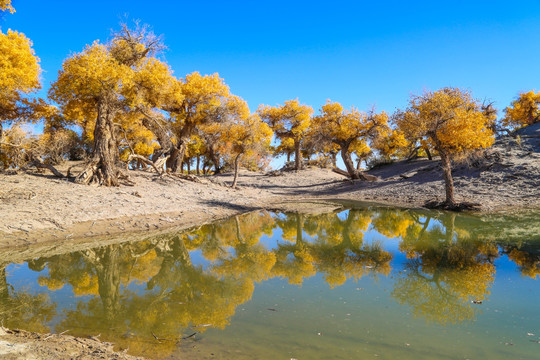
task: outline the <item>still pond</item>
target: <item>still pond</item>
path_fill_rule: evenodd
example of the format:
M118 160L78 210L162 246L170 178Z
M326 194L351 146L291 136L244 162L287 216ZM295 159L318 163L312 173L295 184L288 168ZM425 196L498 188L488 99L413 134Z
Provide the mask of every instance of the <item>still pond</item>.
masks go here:
M151 236L141 241L123 241L70 253L66 252L14 263L8 259L0 259L0 319L5 327L48 333L64 333L76 336L95 336L115 344L117 349L152 359L182 358L201 359L540 359L540 217L479 216L359 205L352 208L316 215L254 212L179 233Z

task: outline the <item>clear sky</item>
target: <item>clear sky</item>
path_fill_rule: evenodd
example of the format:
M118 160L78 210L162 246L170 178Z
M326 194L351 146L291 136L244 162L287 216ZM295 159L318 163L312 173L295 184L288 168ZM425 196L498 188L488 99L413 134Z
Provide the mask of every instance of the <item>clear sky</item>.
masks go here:
M410 94L450 86L470 89L475 97L495 101L496 108L503 109L521 91L540 88L540 1L323 1L182 1L96 0L88 1L66 0L12 0L17 13L3 15L0 25L4 32L9 28L23 32L33 41L36 53L42 60L44 90L53 82L64 58L97 39L105 42L124 16L151 25L156 34L163 34L168 49L164 56L179 77L196 70L206 74L218 72L235 94L244 98L254 111L261 103L275 105L295 97L318 110L327 98L365 111L372 105L392 113L396 107L404 107Z

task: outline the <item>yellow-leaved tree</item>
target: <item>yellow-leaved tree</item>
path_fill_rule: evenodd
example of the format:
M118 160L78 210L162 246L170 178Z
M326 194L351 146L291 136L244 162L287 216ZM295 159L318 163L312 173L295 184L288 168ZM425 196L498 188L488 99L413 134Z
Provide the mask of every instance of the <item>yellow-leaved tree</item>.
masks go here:
M117 186L122 175L119 165L118 119L138 104L134 91L137 74L158 61L149 61L162 47L160 40L144 27L138 27L133 31L123 24L121 31L115 34L111 42L106 45L96 42L65 60L56 81L49 90L49 96L60 105L64 116L86 128L93 128L93 148L91 158L87 166L74 180L79 183L86 184L94 182L106 186ZM160 66L167 73L169 68Z
M0 142L2 142L3 126L16 121L30 119L34 117L35 108L38 103L27 97L27 95L36 91L40 88L40 71L39 60L34 53L31 41L23 34L9 29L6 34L0 31Z
M128 67L121 64L111 55L106 45L95 42L82 51L65 60L56 82L52 86L49 92L49 96L60 105L65 116L82 124L88 119L95 119L93 135L94 142L92 160L88 167L76 178L76 182L81 183L97 182L106 186L118 186L118 172L117 163L119 159L117 136L115 129L115 118L122 107L122 100L120 94L124 80L128 77Z
M508 127L517 128L533 124L540 121L540 92L536 92L532 90L525 93L521 93L516 100L512 101L511 106L505 108L505 116L502 120L503 125Z
M494 135L491 127L493 118L487 114L480 103L472 97L469 92L456 88L447 87L433 92L426 92L421 95L413 95L409 102L409 107L404 111L397 111L394 116L396 123L409 142L414 143L420 140L425 140L440 154L445 183L446 193L446 200L442 205L447 208L456 208L459 204L455 201L454 190L454 184L452 174L452 161L466 156L470 151L491 146L494 141Z
M220 122L224 116L222 112L226 106L224 106L232 97L228 87L223 80L217 73L212 75L202 75L197 72L194 72L181 79L178 89L182 96L173 98L173 100L163 108L171 115L172 131L176 139L175 148L171 151L167 166L172 172L176 172L180 167L184 158L189 140L199 127L212 122Z
M231 144L230 151L231 155L234 159L234 179L231 188L236 187L238 174L239 164L241 156L246 155L263 154L269 150L273 132L271 128L265 123L260 118L257 114L253 114L244 118L240 118L228 127L228 131L224 133L226 138Z
M302 105L297 99L286 101L283 105L279 105L275 107L261 105L257 111L262 120L266 122L272 129L277 138L282 142L287 139L291 139L294 141L295 157L295 169L299 171L302 167L301 156L301 143L307 132L310 124L313 111L312 107L307 105Z
M243 121L250 117L250 112L249 107L246 101L239 97L234 95L230 95L213 110L209 119L199 126L199 135L204 141L205 158L214 165L214 174L219 174L222 169L223 158L231 149L231 139L228 135L230 132L230 126Z
M313 130L317 137L323 142L333 143L339 146L341 154L349 175L353 179L359 179L368 180L368 176L357 169L352 161L351 152L355 151L359 154L363 154L369 151L368 142L375 139L388 128L388 116L383 112L379 114L372 112L368 114L361 112L354 108L346 111L340 103L328 101L321 109L321 115L314 117L312 124Z

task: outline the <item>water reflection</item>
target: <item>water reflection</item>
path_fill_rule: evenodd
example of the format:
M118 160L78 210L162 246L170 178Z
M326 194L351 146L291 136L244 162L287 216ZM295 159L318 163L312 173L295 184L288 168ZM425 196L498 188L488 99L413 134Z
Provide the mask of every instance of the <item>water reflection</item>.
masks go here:
M0 325L9 328L18 328L31 330L37 332L47 333L51 330L47 324L56 314L56 304L51 303L48 294L44 293L40 294L33 294L24 290L16 290L12 285L8 283L5 268L7 264L0 264Z
M470 237L467 229L456 226L456 214L449 214L437 219L427 216L420 221L411 223L407 228L400 243L400 250L406 254L408 260L404 269L397 278L392 295L400 304L409 304L414 314L439 323L456 323L474 318L479 309L475 304L483 302L489 294L489 290L495 278L494 260L499 256L497 246L492 242Z
M123 243L27 261L28 268L39 273L38 284L47 288L49 292L34 293L15 289L8 283L4 265L0 273L0 317L6 326L48 333L51 322L56 332L69 330L72 335L84 336L101 334L101 339L112 342L136 355L159 358L169 355L185 342L194 340L190 335L203 333L210 328L226 328L239 305L251 299L257 283L274 278L285 278L289 283L299 285L319 272L330 289L342 285L349 279L359 279L366 275L387 277L393 272L391 297L417 316L441 324L450 324L475 319L481 308L476 303L487 300L495 277L495 260L503 254L516 263L523 274L535 278L540 272L540 245L526 242L516 243L496 240L486 223L480 219L455 214L376 208L363 208L317 215L253 213L206 225L184 234L169 234L134 243ZM57 304L49 302L49 295L67 286L76 298L57 315ZM405 256L405 263L393 262L394 254L385 247L385 239L394 239ZM194 253L205 260L193 263Z

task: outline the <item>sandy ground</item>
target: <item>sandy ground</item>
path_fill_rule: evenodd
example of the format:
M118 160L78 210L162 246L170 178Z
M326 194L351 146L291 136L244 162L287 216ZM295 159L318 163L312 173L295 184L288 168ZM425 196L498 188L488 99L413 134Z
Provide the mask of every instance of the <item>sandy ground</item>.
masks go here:
M300 171L280 171L269 174L241 171L238 189L231 189L232 174L199 178L200 182L169 178L158 178L153 172L133 171L129 173L136 185L112 188L84 186L43 173L30 172L14 175L0 174L0 250L3 260L12 262L35 257L45 253L77 249L91 243L103 244L108 241L121 241L147 236L156 232L185 229L200 224L244 212L260 209L283 210L298 210L311 204L311 212L333 207L321 204L320 200L343 200L366 201L409 207L422 207L427 201L444 200L444 184L439 162L422 159L409 162L398 162L369 171L381 180L373 182L351 181L328 169L310 168ZM479 203L483 212L510 212L540 209L540 123L519 131L519 137L503 137L478 160L454 166L454 175L457 200ZM64 335L52 336L2 330L0 334L0 358L13 359L79 358L84 359L131 359L126 354L114 354L107 345L91 339L78 339ZM64 164L64 171L72 164Z
M428 201L444 199L444 183L439 161L420 160L395 163L369 171L381 179L375 182L351 181L328 169L310 168L300 171L286 171L269 174L241 171L238 189L231 189L232 174L201 178L201 183L173 178L157 178L154 173L143 171L131 171L130 175L136 185L111 188L86 186L35 172L13 175L0 174L0 248L40 242L77 239L136 231L146 231L171 227L187 227L255 209L279 209L290 207L284 203L308 199L340 199L377 202L408 207L421 207ZM520 138L508 137L502 139L479 160L455 166L454 173L457 200L479 203L483 212L498 212L540 208L540 124L522 131Z

